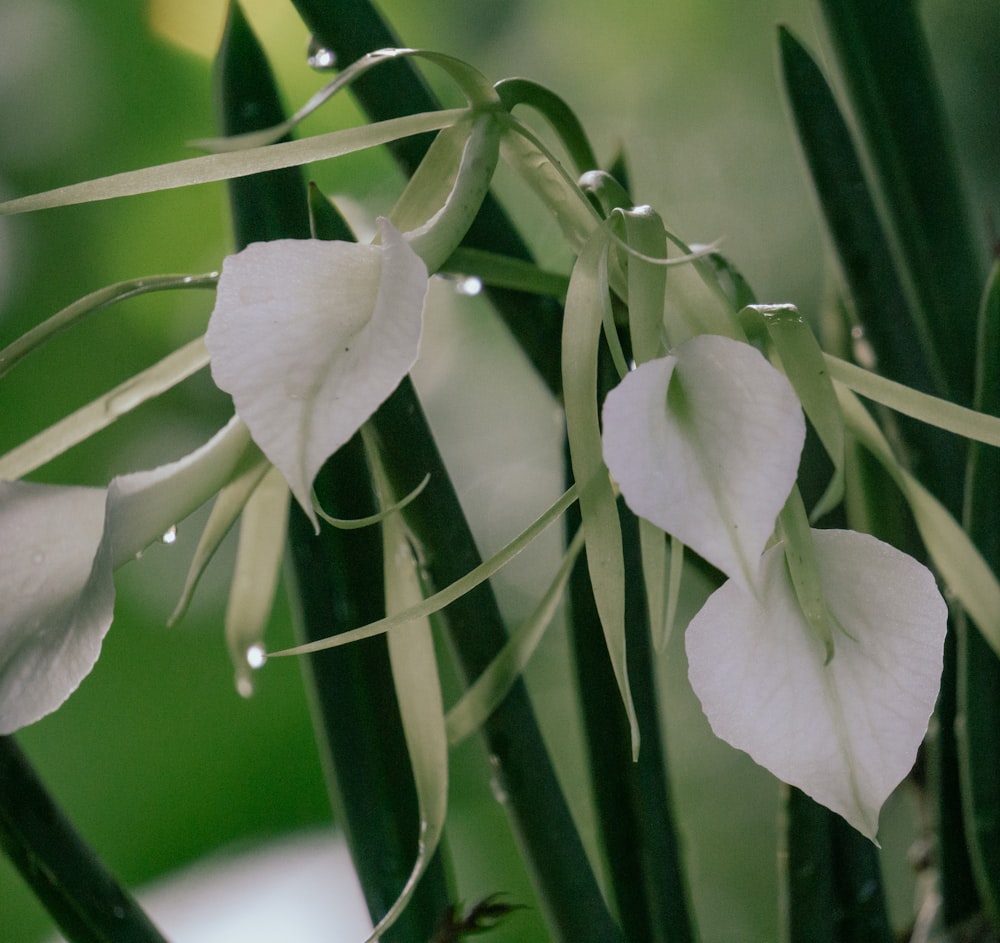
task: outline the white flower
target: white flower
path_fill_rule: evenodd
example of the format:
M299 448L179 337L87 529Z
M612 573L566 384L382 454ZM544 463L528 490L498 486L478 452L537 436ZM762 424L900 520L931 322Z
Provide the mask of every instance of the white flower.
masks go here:
M789 381L748 344L715 335L700 335L680 345L668 356L646 362L629 373L607 397L603 409L603 457L631 510L671 534L746 588L754 586L759 558L774 529L776 519L796 479L806 428L801 408Z
M289 240L255 243L225 261L206 338L215 384L232 395L237 412L268 459L283 473L294 496L317 525L311 499L312 480L328 457L345 444L410 371L417 358L428 277L426 266L392 225L380 219L381 245L363 245L337 241Z
M688 626L686 638L690 680L715 733L787 782L839 814L874 841L880 806L911 768L935 703L941 674L947 610L931 573L911 557L868 535L839 530L812 531L826 603L836 624L834 657L827 664L823 645L805 622L789 577L782 543L771 548L762 559L757 599L731 580L714 593Z
M180 460L155 469L116 477L107 489L37 484L26 482L0 482L0 591L4 604L0 616L0 734L9 734L57 709L93 668L113 617L114 597L113 571L155 541L222 487L255 452L243 423L235 418L204 446Z
M915 560L874 538L849 531L806 531L794 539L812 539L822 598L833 630L833 658L804 614L790 575L784 541L763 552L795 481L805 430L801 409L789 382L748 344L704 334L682 344L668 356L639 365L608 395L603 412L604 458L631 510L684 542L730 577L692 620L686 633L690 680L715 733L785 781L805 791L875 841L880 806L911 768L935 702L940 679L947 610L931 573Z

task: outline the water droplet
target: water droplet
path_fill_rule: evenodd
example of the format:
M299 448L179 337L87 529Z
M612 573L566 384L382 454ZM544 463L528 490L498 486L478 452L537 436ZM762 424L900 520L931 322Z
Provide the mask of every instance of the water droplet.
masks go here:
M457 293L464 296L473 297L481 293L483 286L481 279L475 276L466 276L459 279L456 284L456 289Z
M495 800L502 805L506 805L509 799L509 795L506 786L501 764L499 757L494 754L489 757L489 760L493 773L490 779L490 787Z
M877 360L874 349L868 340L863 325L853 325L850 332L852 352L857 363L868 370L874 370L877 364Z
M316 71L329 71L336 68L336 56L335 52L327 48L321 43L317 37L314 36L310 38L307 54L307 64Z
M261 668L265 663L267 659L266 651L261 644L253 644L246 650L246 660L249 666L255 670Z
M176 525L173 525L162 535L161 542L166 545L171 545L176 543L178 535Z

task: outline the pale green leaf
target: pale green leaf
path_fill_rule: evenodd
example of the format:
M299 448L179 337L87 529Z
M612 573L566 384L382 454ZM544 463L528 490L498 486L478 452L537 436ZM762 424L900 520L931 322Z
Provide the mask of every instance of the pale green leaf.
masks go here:
M567 434L573 477L580 491L580 512L585 535L588 572L610 659L630 724L633 755L638 755L639 731L628 679L625 633L625 574L622 538L615 494L602 456L597 394L597 367L601 327L610 304L605 258L609 243L608 231L600 229L588 240L573 269L566 301L562 340L562 366Z
M876 457L897 484L909 504L913 517L931 560L950 590L973 620L994 651L1000 656L1000 583L965 531L944 506L899 463L882 433L854 394L839 384L837 390L849 431Z
M87 181L0 203L0 216L141 194L246 176L261 172L303 165L385 144L400 138L448 127L468 113L466 109L461 108L413 115L254 149L203 156Z
M0 457L0 479L16 479L25 476L91 436L150 399L170 389L208 364L208 355L203 338L197 338L150 367L134 376Z
M416 619L420 619L440 611L457 599L495 574L560 517L577 498L578 488L574 485L524 531L492 556L451 585L401 612L361 627L288 649L272 653L272 657L307 654L335 647L378 635Z
M202 275L176 275L152 276L123 281L94 291L64 308L27 332L0 352L0 379L25 357L50 339L92 314L118 302L147 293L166 290L200 288L214 288L218 279L216 272Z
M271 466L247 502L241 516L238 548L225 618L225 638L234 669L236 689L245 698L253 693L252 671L262 663L264 649L262 640L265 628L272 610L283 558L287 527L289 492L286 483L278 470Z
M918 391L829 355L824 355L832 377L854 392L903 414L974 441L1000 447L1000 418L985 414Z
M408 902L438 847L445 823L448 792L448 749L443 705L430 622L422 617L405 628L399 627L387 633L387 641L391 670L416 789L420 821L417 856L412 871L398 897L373 930L368 942L376 940L393 924ZM395 613L419 604L423 597L418 567L401 514L389 514L383 522L383 546L387 613ZM368 448L381 504L390 505L394 498L377 458Z
M482 726L524 671L546 629L554 617L576 560L583 547L584 530L578 529L556 574L542 598L530 616L517 627L504 647L449 711L446 717L448 741L454 747Z
M222 542L238 519L250 497L272 466L262 454L257 462L250 464L230 481L218 494L193 555L179 601L168 621L171 626L183 617L189 605L200 578Z

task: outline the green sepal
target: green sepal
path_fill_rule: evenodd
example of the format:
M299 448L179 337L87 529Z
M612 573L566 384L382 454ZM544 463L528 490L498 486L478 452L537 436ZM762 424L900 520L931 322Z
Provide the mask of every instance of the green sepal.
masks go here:
M630 725L633 755L638 755L639 729L629 686L625 642L625 577L622 538L614 490L603 458L597 395L597 366L601 323L610 320L610 299L606 263L611 234L602 227L588 240L573 270L566 302L562 356L566 423L573 476L579 489L582 524L586 536L587 564L608 651Z
M833 473L827 489L809 515L814 522L840 503L844 495L845 444L843 419L823 353L811 330L794 305L752 305L740 311L739 318L754 312L763 319L771 349L775 352L804 409L833 465Z
M779 524L785 544L785 559L800 608L808 624L825 650L827 664L834 656L835 649L831 616L825 601L808 517L798 488L794 486L779 516Z
M598 164L585 130L576 115L562 98L549 89L531 80L523 78L508 78L495 83L494 88L507 110L512 111L517 105L522 104L532 108L542 114L558 136L576 167L577 174L582 175L597 168Z

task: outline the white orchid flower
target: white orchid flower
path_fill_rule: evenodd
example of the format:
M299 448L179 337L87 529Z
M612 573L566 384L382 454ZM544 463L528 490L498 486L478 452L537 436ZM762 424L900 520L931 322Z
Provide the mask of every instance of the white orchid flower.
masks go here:
M603 455L628 505L636 514L674 536L748 590L756 584L758 562L796 478L806 430L802 410L789 381L749 344L714 335L697 335L664 357L648 361L630 372L607 396L603 409Z
M837 626L834 657L827 663L825 649L805 620L789 576L781 543L764 554L756 597L731 580L714 593L688 626L686 638L690 680L715 733L787 782L837 813L874 842L881 805L913 765L935 703L940 680L947 611L932 574L913 558L870 536L844 530L814 530L813 536L826 603Z
M292 239L255 244L225 261L206 338L215 382L233 395L238 417L204 447L171 465L115 478L107 490L0 481L0 539L3 547L0 580L6 605L0 619L0 735L12 732L58 708L93 668L114 613L113 572L246 470L246 464L273 463L313 521L312 482L321 465L359 429L414 365L417 356L428 276L422 261L393 227L382 221L380 246Z
M244 423L235 418L204 446L178 461L152 470L115 477L107 489L3 481L0 486L0 593L5 601L0 617L0 734L9 734L57 709L93 668L112 620L114 604L113 570L132 559L224 486L245 462L257 456Z
M908 556L868 535L832 530L791 533L764 552L795 481L805 430L801 408L789 381L748 343L704 334L680 344L670 355L637 366L607 397L603 412L603 458L632 510L691 547L730 578L690 622L686 634L690 680L715 733L788 783L794 784L875 841L880 807L912 766L933 708L940 679L947 610L931 572ZM830 624L833 657L805 612L790 572L785 540L812 540L822 611Z
M225 260L206 337L214 382L233 397L237 412L268 459L281 471L295 497L318 528L311 497L313 480L325 460L345 444L410 371L417 359L428 279L427 268L400 233L385 220L379 220L381 244L364 245L339 241L285 240L256 243Z

